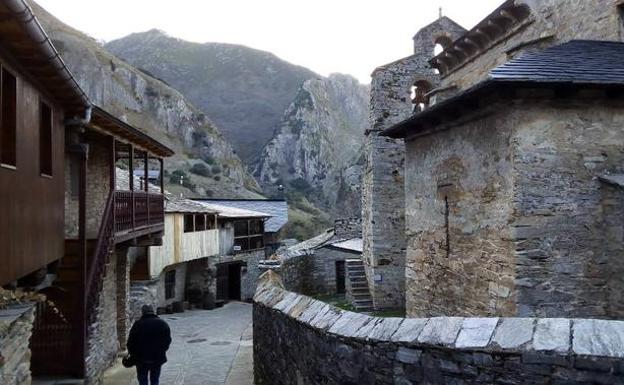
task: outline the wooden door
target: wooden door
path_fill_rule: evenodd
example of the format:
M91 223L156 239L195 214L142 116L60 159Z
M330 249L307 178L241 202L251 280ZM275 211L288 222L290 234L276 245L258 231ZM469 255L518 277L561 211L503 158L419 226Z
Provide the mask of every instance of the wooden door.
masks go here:
M345 292L345 261L336 261L335 263L336 277L336 290L337 294L344 294Z

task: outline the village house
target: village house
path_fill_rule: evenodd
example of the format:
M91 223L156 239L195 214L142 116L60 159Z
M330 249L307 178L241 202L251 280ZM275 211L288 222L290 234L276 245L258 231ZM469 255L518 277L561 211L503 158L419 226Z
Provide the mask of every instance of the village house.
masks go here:
M268 213L228 205L218 204L213 201L205 200L194 201L209 210L217 211L217 223L219 231L219 255L212 261L216 278L216 286L213 290L217 301L239 300L251 301L255 292L257 280L260 274L259 265L260 261L266 258L265 243L265 226L272 216ZM258 200L257 207L264 203Z
M137 165L147 173L152 169L163 170L163 158L174 154L169 148L91 103L78 85L27 5L21 0L0 2L0 61L1 65L0 184L3 217L0 223L0 285L13 288L20 287L44 293L49 301L37 304L34 326L32 315L18 329L20 333L9 333L0 337L1 379L9 384L29 382L31 368L34 377L60 376L84 379L88 383L96 383L104 370L115 358L128 333L127 299L130 246L145 246L160 243L164 228L162 180L158 191L139 190L130 179L128 190L116 190L116 164L123 163L132 169Z
M162 244L143 249L135 249L131 272L130 313L134 316L139 315L141 305L147 303L153 305L161 313L181 312L190 307L211 309L229 300L250 300L255 292L255 285L260 272L258 267L259 261L265 258L266 253L264 239L273 239L274 233L267 234L267 224L275 218L267 213L218 204L216 200L193 200L168 197L165 203L165 231ZM271 228L277 232L283 223L274 221ZM257 200L254 207L266 207L264 202Z
M391 81L388 75L399 70L382 66L373 82L373 99L384 92L377 86L380 81L396 90L398 97L386 97L387 109L403 111L382 122L383 137L405 143L404 177L406 242L405 269L405 299L408 316L454 315L620 318L624 315L622 245L623 172L624 72L623 4L616 1L571 2L562 0L510 1L506 1L470 31L446 30L443 18L432 24L436 32L428 35L429 50L421 58L438 72L430 80L416 77L409 71ZM410 86L420 87L424 79L428 90L416 100L409 99ZM436 55L432 48L437 41L444 49ZM408 118L399 123L393 117ZM408 111L415 105L413 117Z
M372 311L372 301L365 276L361 258L362 254L361 223L360 218L345 218L336 220L333 228L328 229L315 237L290 246L281 248L267 260L261 261L260 267L261 271L270 270L279 272L285 286L289 290L308 295L320 295L333 297L344 296L359 311Z
M283 236L282 230L288 221L288 205L285 199L216 199L197 199L196 200L214 204L265 213L271 215L264 225L264 244L267 256L270 255L280 247Z

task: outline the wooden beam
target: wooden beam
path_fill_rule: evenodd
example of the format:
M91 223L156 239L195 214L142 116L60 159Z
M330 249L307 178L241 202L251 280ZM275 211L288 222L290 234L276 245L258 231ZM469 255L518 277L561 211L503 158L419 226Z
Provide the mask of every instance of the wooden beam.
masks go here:
M111 192L115 190L116 188L116 141L114 137L111 137L111 141L110 164L110 190Z
M160 181L160 186L161 194L164 194L164 162L163 158L159 158L160 170L160 178L159 183Z

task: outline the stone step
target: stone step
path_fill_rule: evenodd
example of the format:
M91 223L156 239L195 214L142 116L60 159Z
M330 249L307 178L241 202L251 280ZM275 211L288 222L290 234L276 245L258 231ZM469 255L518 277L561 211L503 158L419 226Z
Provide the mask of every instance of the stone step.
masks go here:
M368 284L366 280L353 281L352 279L351 283L351 287L354 288L364 288L368 290Z
M359 294L363 293L370 294L369 289L367 286L361 286L359 287L352 287L352 293L355 294Z

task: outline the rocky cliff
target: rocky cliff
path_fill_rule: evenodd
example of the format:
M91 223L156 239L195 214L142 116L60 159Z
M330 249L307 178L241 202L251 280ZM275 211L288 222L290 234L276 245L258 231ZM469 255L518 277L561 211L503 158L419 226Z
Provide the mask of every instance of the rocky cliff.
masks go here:
M307 69L284 61L271 53L238 45L218 43L199 44L171 37L159 30L152 30L133 34L106 44L105 48L138 68L148 71L179 90L191 101L211 117L244 161L251 165L270 139L284 111L292 100L303 82L318 75Z
M278 186L282 186L287 196L301 194L314 203L338 216L359 209L360 195L361 158L368 113L368 86L360 85L356 79L347 75L334 74L326 78L310 79L303 83L296 96L286 110L272 140L265 147L253 174L269 195L279 194Z
M140 70L110 53L93 39L61 22L36 4L31 2L34 12L82 87L94 103L106 109L170 146L177 154L166 162L168 189L176 193L183 192L187 195L230 197L258 197L258 185L216 126L205 114L193 106L182 94L148 72ZM184 187L179 185L180 175L184 175Z

